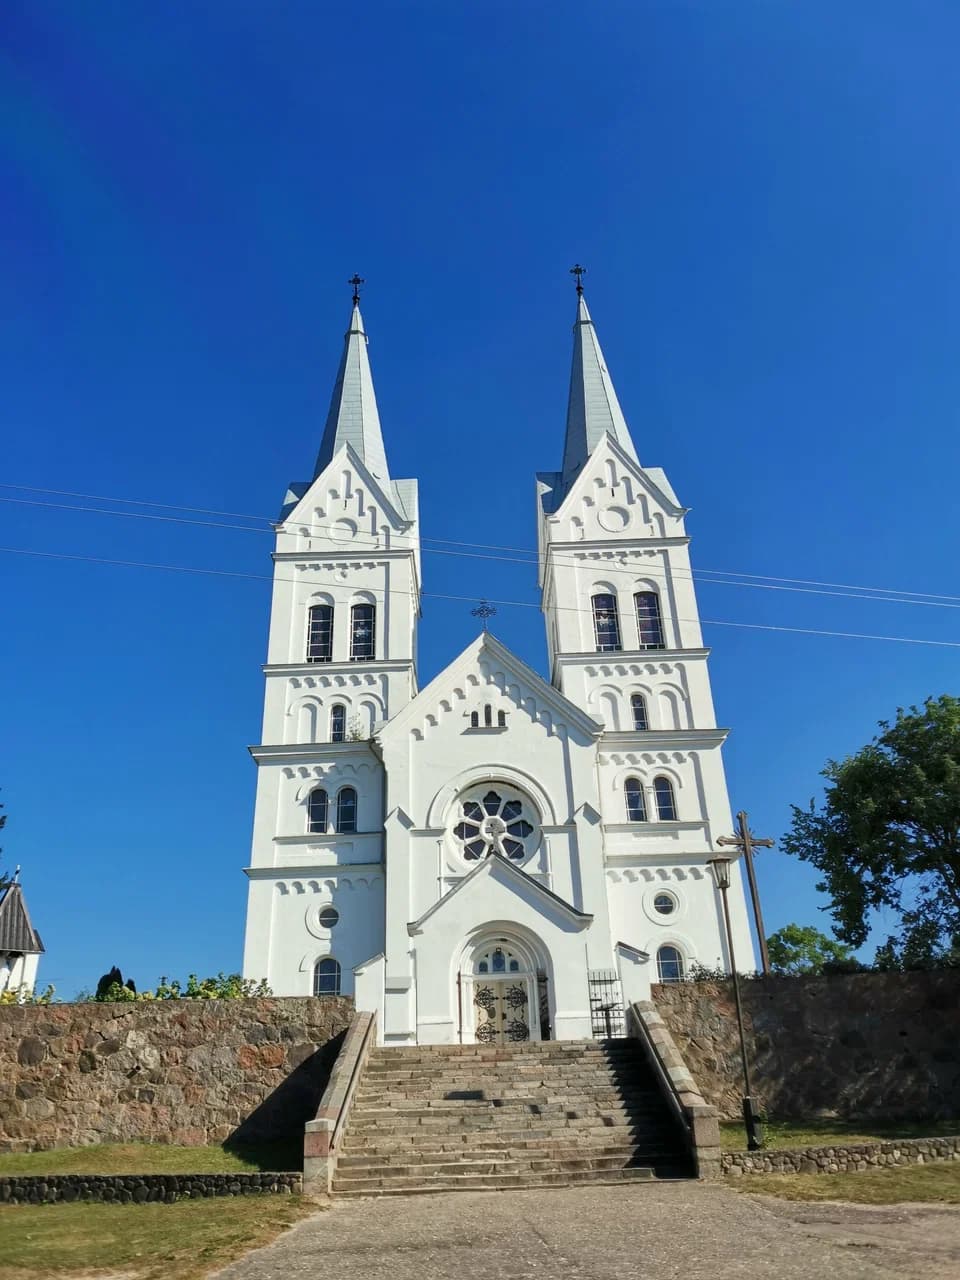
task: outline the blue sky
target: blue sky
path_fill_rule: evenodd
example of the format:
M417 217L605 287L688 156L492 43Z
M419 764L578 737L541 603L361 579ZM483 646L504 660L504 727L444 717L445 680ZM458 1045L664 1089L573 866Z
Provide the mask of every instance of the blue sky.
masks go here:
M6 0L0 43L3 483L272 517L289 481L310 475L349 312L348 276L366 276L364 312L392 472L420 477L423 536L527 548L535 544L534 472L559 465L574 307L569 265L587 263L587 296L642 462L665 466L689 516L695 567L958 596L956 507L958 372L958 7L952 3L631 0L621 3L282 3L173 0L163 5ZM115 962L139 981L239 967L254 782L246 745L258 740L269 593L267 581L2 554L0 797L7 807L3 865L22 863L29 904L49 949L40 973L68 998ZM719 720L732 728L726 756L733 808L747 807L758 833L779 836L793 804L817 794L823 760L856 749L896 707L956 688L958 649L706 625ZM26 505L98 503L0 487L0 546L268 576L270 540L264 533ZM933 607L700 582L704 619L960 642L959 598ZM537 603L535 575L527 563L426 553L420 676L425 683L475 635L470 608L443 593ZM811 871L774 852L759 863L768 924L825 922ZM501 607L493 629L541 671L546 652L537 608Z

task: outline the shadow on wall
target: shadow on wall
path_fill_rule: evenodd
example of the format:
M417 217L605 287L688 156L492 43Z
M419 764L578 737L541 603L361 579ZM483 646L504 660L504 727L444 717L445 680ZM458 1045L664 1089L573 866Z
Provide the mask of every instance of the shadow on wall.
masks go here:
M224 1149L238 1155L262 1170L279 1171L302 1168L303 1136L305 1123L314 1118L346 1034L344 1030L307 1057L239 1124L222 1145Z

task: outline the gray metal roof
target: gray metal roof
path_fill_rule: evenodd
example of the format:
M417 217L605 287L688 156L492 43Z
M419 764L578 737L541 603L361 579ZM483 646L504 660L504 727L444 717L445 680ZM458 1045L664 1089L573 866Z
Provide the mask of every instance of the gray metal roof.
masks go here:
M5 890L0 898L0 953L9 954L42 954L45 950L39 935L32 925L19 882L14 882Z
M367 350L367 340L358 303L354 303L350 326L345 336L344 349L317 459L314 474L315 478L326 468L343 443L350 443L370 472L386 489L390 481L372 375Z
M578 309L574 332L574 346L569 395L562 474L563 490L567 490L574 478L606 433L611 434L625 451L639 464L639 460L614 388L585 299L581 294L578 300Z

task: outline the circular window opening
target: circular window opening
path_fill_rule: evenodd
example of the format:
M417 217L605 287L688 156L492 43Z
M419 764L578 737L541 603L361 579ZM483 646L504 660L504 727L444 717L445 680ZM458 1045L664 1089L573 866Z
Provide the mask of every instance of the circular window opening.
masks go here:
M673 914L676 910L677 906L676 901L670 894L664 893L658 893L654 898L653 905L656 912L661 915L667 916Z
M321 909L318 916L318 921L321 926L325 928L331 929L335 927L340 919L339 912L333 906L328 906Z
M537 847L540 837L538 817L526 799L508 786L479 787L467 794L458 805L453 833L459 845L462 857L468 861L479 861L494 852L514 861L522 861Z

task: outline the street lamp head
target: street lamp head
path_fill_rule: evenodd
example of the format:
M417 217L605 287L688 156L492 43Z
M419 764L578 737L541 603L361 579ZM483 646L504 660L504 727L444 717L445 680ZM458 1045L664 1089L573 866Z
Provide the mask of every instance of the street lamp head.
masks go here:
M725 891L730 887L732 858L721 856L708 859L707 864L713 875L717 888L721 891Z

